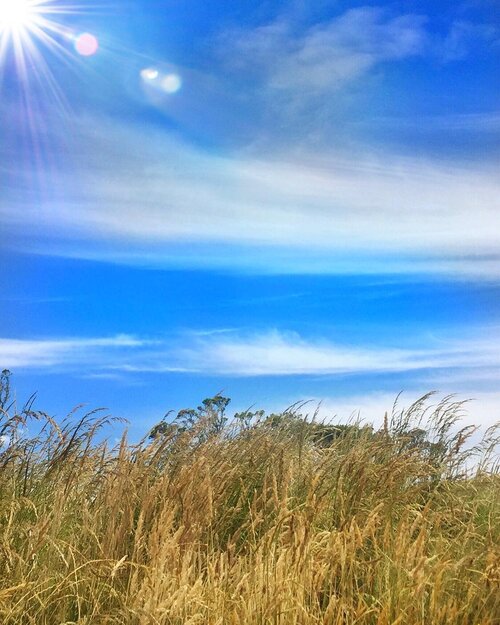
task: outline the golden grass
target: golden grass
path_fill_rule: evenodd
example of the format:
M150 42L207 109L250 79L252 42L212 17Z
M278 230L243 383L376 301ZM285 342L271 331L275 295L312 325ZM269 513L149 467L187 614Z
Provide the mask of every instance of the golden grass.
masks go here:
M265 421L248 428L231 428L216 436L201 438L196 431L170 434L132 446L124 438L117 449L108 449L96 436L102 422L94 415L57 425L49 417L26 410L21 415L2 414L3 447L0 454L0 620L3 625L121 624L154 625L442 625L446 624L493 625L500 623L499 475L486 457L494 436L490 430L476 460L474 474L462 475L463 447L468 431L453 437L448 428L458 405L446 399L431 417L428 425L445 450L437 460L422 445L411 446L407 434L412 424L423 416L423 402L387 424L383 432L341 436L326 448L310 441L305 427L271 427ZM25 422L34 419L40 426L36 436L28 436Z

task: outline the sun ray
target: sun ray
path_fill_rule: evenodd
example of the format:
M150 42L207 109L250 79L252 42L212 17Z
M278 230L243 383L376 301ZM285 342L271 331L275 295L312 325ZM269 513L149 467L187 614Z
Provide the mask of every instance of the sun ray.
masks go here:
M9 52L12 51L16 70L21 70L26 79L24 70L26 63L32 59L32 54L35 47L42 46L53 52L57 50L63 54L71 55L70 51L61 42L70 40L74 34L72 30L62 22L52 19L54 15L60 18L68 15L82 12L81 5L61 4L54 0L0 0L0 64L3 65ZM36 79L36 65L32 71Z
M79 32L68 24L69 16L88 14L98 7L91 2L92 6L57 0L0 0L0 91L3 95L4 102L10 102L13 107L22 113L20 118L31 136L32 156L36 159L36 152L42 152L44 111L50 110L50 114L57 114L61 121L71 119L71 108L66 94L58 80L51 59L76 72L82 62L75 45L78 39Z

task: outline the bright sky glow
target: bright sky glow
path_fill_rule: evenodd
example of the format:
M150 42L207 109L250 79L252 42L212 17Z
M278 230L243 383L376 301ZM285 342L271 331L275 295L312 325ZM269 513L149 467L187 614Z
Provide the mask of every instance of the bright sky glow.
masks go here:
M8 31L12 32L27 29L36 21L37 12L35 4L29 0L0 0L0 32Z

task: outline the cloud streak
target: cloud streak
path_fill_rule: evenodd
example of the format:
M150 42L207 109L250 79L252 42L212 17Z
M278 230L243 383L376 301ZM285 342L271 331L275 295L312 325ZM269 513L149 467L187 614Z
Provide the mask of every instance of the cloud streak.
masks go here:
M432 340L427 348L418 349L402 346L353 345L334 343L325 339L307 339L297 334L274 331L258 334L247 334L225 331L224 332L196 333L156 340L144 339L121 335L105 338L83 338L39 340L0 339L0 366L15 369L56 370L62 367L77 370L87 366L92 372L167 373L171 372L235 377L318 375L347 375L452 370L483 372L490 377L493 371L500 372L500 345L498 339Z
M10 369L33 369L40 370L57 368L63 366L75 367L82 366L105 368L111 364L118 353L122 361L131 350L135 350L148 344L147 342L127 335L117 335L113 337L99 338L61 338L32 340L22 339L0 338L0 367Z
M304 98L327 91L335 90L360 77L381 63L402 59L423 54L426 49L429 37L425 29L426 18L412 14L390 17L384 9L373 7L361 7L349 10L334 19L302 29L297 25L284 18L279 18L274 22L251 29L236 29L222 34L220 44L221 56L228 59L229 66L240 71L249 69L250 75L255 74L271 89L298 92Z
M345 257L355 264L357 259L367 257L369 267L377 256L405 267L405 254L418 270L421 262L424 271L440 265L442 271L473 272L500 275L499 185L494 163L471 166L447 163L437 159L403 157L385 152L275 154L267 157L243 156L222 157L191 146L172 136L157 134L151 129L131 129L103 120L87 120L74 130L74 168L62 165L51 177L44 192L35 197L26 181L27 172L20 168L0 205L0 216L12 244L43 253L87 256L132 263L141 256L147 262L169 264L177 246L190 245L186 261L209 267L212 261L228 268L238 262L233 252L224 253L224 246L242 246L241 257L248 256L250 265L259 266L259 255L254 250L260 246L266 257L265 265L280 264L280 257L292 256L292 263L313 271L316 256L318 272L335 271L336 262L342 271L350 272L349 263L342 269Z
M427 16L416 14L395 14L384 7L362 6L350 9L335 17L312 24L303 24L284 14L271 22L252 28L233 28L221 34L219 44L219 55L228 68L241 72L261 83L270 94L282 91L294 95L294 104L328 93L336 92L388 63L419 57L431 57L445 63L465 58L471 50L498 37L498 28L489 24L477 24L462 20L451 22L448 32L441 35L431 32Z
M198 339L194 347L178 350L177 357L185 368L191 371L231 376L324 375L399 372L433 369L500 367L497 343L489 341L450 341L424 349L391 348L382 346L356 346L336 344L323 340L307 340L294 333L283 333L275 331L263 334L241 337L231 335L203 340Z

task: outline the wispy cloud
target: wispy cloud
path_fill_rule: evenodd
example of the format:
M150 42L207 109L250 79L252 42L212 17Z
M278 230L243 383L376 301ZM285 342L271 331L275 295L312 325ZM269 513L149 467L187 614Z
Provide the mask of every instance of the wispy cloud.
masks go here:
M363 75L380 63L401 59L422 54L426 49L428 35L425 29L425 17L410 14L390 17L384 9L373 7L360 7L352 9L333 19L304 28L285 18L251 29L234 29L221 35L220 50L222 55L234 69L250 70L250 75L257 74L270 88L302 93L304 98L316 93L339 88Z
M307 340L296 334L275 331L248 336L235 336L231 335L205 339L198 339L192 347L178 349L176 356L186 370L234 376L297 375L325 375L384 372L402 372L423 369L436 369L488 367L499 367L498 342L487 340L457 341L431 341L432 345L423 349L396 348L380 346L357 346L337 344L324 340Z
M479 136L484 138L483 133L496 134L500 132L500 111L489 111L491 112L454 114L455 113L436 115L422 115L417 118L413 117L372 117L356 122L359 125L370 126L379 126L383 128L395 128L418 129L422 133L434 133L437 131L451 131L455 133L479 133Z
M106 338L83 338L39 340L0 339L0 366L15 369L59 370L62 366L74 371L88 366L87 374L103 374L112 372L145 373L168 373L172 372L235 377L255 376L344 375L415 372L420 371L429 378L429 371L445 371L458 370L462 376L464 370L478 374L481 370L489 377L494 370L500 373L500 343L490 329L490 338L446 339L427 339L425 348L418 349L406 346L356 345L302 337L296 333L273 331L249 334L235 331L195 332L155 340L136 338L122 335Z
M447 32L440 36L431 30L426 15L406 13L396 14L385 7L363 6L350 9L333 18L307 25L285 13L271 22L252 28L241 27L228 30L220 36L219 53L228 68L239 72L243 70L250 79L258 80L270 92L283 91L294 97L294 106L298 100L307 101L326 92L336 91L365 76L385 64L415 57L430 57L443 62L455 61L466 57L470 51L487 42L494 42L499 32L495 25L458 20L451 23Z
M65 366L89 366L102 368L112 364L114 358L119 354L122 361L130 351L149 344L147 341L141 340L125 335L117 335L113 337L101 338L64 338L29 340L23 339L0 338L0 367L10 369L50 369Z
M27 191L26 171L21 168L0 205L0 215L11 244L44 253L95 257L122 262L179 263L233 267L244 257L250 266L259 267L260 257L256 249L260 246L266 267L286 271L288 254L291 270L332 271L363 271L359 258L371 267L378 257L384 259L390 271L432 271L485 274L499 276L498 250L500 246L499 185L494 163L488 161L476 166L444 162L433 158L408 158L382 151L280 153L265 157L238 155L223 157L191 146L175 137L156 133L151 129L125 128L109 121L89 119L74 127L75 169L63 165L48 179L47 188L40 198ZM184 244L190 247L177 257L178 247ZM230 246L242 247L236 256Z
M440 49L442 59L446 62L460 60L467 56L472 49L476 48L483 42L498 43L500 34L498 27L493 24L475 23L465 20L456 20L452 24L448 33L441 44Z

